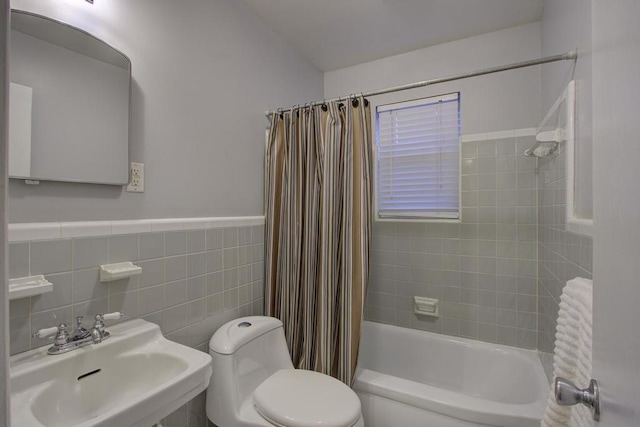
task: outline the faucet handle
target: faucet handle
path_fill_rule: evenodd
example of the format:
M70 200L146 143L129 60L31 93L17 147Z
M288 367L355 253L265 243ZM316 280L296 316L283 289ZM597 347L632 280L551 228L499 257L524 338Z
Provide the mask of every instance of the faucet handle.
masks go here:
M64 322L55 327L41 329L33 333L31 337L43 339L55 335L54 343L57 345L61 345L66 343L70 340L70 336L67 329L67 326Z
M38 338L42 339L50 337L58 333L59 327L53 326L55 327L45 328L41 329L33 333L32 336L34 338ZM60 325L60 326L64 325L66 329L66 325L64 323Z
M124 313L118 312L111 312L113 313L100 314L96 314L95 316L94 327L99 327L104 328L104 321L107 320L118 320L124 317L125 315Z
M105 331L105 327L104 320L117 320L123 318L126 314L119 312L111 312L113 313L99 314L96 315L93 327L99 331L103 336L103 340L109 337L111 333Z
M111 312L113 313L109 313L103 314L101 315L104 321L105 320L118 320L124 317L125 315L125 313L119 312Z

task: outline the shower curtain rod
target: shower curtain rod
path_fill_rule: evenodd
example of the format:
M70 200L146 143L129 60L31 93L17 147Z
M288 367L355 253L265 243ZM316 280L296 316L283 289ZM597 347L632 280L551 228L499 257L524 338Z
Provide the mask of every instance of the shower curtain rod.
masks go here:
M559 61L577 59L577 50L573 50L562 54L554 55L526 61L488 68L460 74L417 82L383 89L344 96L327 100L317 101L300 105L295 105L288 108L281 108L275 111L265 111L265 115L268 117L272 114L290 110L302 106L313 106L320 105L327 102L344 101L359 95L366 97L379 95L437 84L452 81L478 76L504 71Z

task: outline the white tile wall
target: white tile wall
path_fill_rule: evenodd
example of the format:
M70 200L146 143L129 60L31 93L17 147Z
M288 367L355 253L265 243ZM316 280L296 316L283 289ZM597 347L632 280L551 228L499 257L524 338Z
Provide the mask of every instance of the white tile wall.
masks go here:
M32 331L64 322L70 325L75 316L85 316L85 323L90 323L94 314L115 311L124 311L127 320L139 317L158 324L167 338L204 351L208 351L208 339L221 324L235 317L263 314L264 278L263 268L264 248L264 219L259 217L217 219L124 221L89 223L64 223L29 226L20 224L11 226L13 242L9 244L9 275L13 278L43 273L54 285L54 292L10 302L10 353L14 354L45 345L51 345L50 341L31 338ZM204 392L165 419L164 426L206 425ZM99 280L99 264L132 261L143 268L142 275L103 284Z
M534 142L533 129L510 131L470 135L462 138L462 223L407 223L379 222L374 224L371 278L365 305L365 317L370 320L527 348L537 348L537 201L534 159L525 157L522 152ZM440 298L440 319L414 315L412 307L413 295Z
M538 269L538 347L543 361L549 361L554 350L555 332L560 299L563 288L567 281L577 276L588 278L592 278L592 266L593 246L591 237L577 235L566 230L566 152L562 144L559 151L552 156L539 160L538 187L538 250L539 254ZM544 363L546 374L551 377L551 363Z

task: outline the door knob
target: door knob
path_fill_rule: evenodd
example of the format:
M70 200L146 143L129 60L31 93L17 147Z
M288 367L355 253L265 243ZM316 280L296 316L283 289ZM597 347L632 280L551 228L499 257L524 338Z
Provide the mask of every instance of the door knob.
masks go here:
M592 379L589 384L589 387L585 389L579 389L570 381L561 377L556 377L554 387L555 398L557 403L562 406L571 406L580 403L584 404L591 409L592 416L595 421L600 421L600 411L599 390L597 381Z

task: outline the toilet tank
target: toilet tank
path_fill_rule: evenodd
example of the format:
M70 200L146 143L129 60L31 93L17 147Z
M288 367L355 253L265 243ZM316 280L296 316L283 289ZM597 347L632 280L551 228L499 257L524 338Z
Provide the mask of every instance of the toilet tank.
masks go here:
M211 338L209 345L213 371L207 395L207 415L216 425L232 425L231 420L237 417L241 406L261 383L275 372L282 369L293 369L284 334L282 322L276 318L261 316L251 316L233 320L220 327Z

